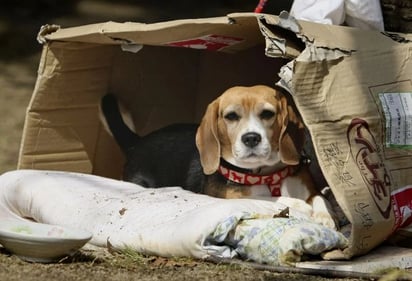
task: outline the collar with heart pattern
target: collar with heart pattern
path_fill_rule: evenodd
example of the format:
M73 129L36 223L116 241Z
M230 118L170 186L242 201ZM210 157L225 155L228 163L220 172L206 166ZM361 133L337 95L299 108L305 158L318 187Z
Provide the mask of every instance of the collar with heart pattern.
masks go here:
M292 166L288 166L278 171L268 175L259 175L237 171L221 164L218 169L218 171L222 176L231 181L239 184L246 185L267 185L273 197L281 196L281 185L283 180L287 177L292 174L294 170Z

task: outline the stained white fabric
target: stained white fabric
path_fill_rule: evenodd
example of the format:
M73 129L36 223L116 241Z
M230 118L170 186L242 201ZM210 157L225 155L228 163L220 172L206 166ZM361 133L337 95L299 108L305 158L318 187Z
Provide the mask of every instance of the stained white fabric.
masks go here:
M134 184L92 175L52 171L26 170L18 170L5 173L0 176L0 219L9 219L23 221L30 218L38 222L63 226L85 230L93 234L90 244L105 247L109 245L118 250L131 249L141 253L158 255L168 257L185 257L206 258L210 256L228 258L239 257L264 263L279 264L295 249L297 254L291 261L296 261L305 253L318 254L331 249L346 247L347 240L341 233L311 222L311 208L303 200L281 197L276 202L246 199L226 200L193 193L177 187L154 189L144 188ZM276 219L272 216L285 210L289 206L289 218ZM287 233L293 228L299 230Z

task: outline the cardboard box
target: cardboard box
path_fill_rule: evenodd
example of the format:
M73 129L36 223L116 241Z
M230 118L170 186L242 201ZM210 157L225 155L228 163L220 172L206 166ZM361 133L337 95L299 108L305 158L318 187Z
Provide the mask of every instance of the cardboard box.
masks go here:
M129 105L138 134L144 134L170 123L199 121L208 103L230 86L261 84L273 85L278 81L291 92L309 130L322 171L341 207L352 224L350 246L340 254L346 258L366 253L387 239L407 218L405 210L410 210L409 186L412 182L411 121L409 115L397 116L402 105L409 106L412 93L412 45L405 34L390 35L344 27L323 25L301 21L297 22L284 13L279 16L248 13L239 13L217 18L182 20L152 24L110 22L64 29L53 26L44 26L38 37L44 45L36 86L27 113L19 160L18 168L46 169L85 172L120 179L124 157L111 137L103 128L98 117L98 105L101 97L108 92L115 94L123 103Z

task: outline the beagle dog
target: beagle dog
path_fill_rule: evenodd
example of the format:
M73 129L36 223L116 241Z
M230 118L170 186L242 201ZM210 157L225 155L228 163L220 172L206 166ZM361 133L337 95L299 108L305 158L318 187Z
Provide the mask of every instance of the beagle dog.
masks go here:
M290 197L304 200L312 206L314 219L319 222L330 227L335 228L335 219L330 205L315 187L309 170L302 155L305 135L305 128L302 120L288 94L283 92L281 88L274 89L263 85L248 87L234 87L229 89L209 105L197 131L196 142L204 174L208 175L204 189L204 193L212 196L224 198L249 198L272 199L282 196Z
M328 202L322 196L315 187L307 166L302 159L305 127L289 95L280 88L275 89L267 86L259 85L250 87L235 86L226 91L208 106L199 126L191 124L176 124L160 129L142 137L135 134L123 123L114 96L108 95L102 99L101 109L110 131L125 154L126 160L123 179L148 187L156 187L177 185L192 191L222 198L255 198L269 200L276 200L281 197L297 198L305 201L312 206L313 218L318 222L332 228L336 228L334 216Z

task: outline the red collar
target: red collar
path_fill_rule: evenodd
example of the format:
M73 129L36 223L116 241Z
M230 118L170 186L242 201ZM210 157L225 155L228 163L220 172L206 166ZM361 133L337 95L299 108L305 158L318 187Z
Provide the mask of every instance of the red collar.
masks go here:
M258 175L240 172L224 166L219 165L218 172L222 175L227 179L236 183L244 185L262 185L266 184L271 192L272 196L275 197L281 196L281 186L282 182L285 178L293 173L293 168L290 166L288 166L283 169L271 174L267 175Z

